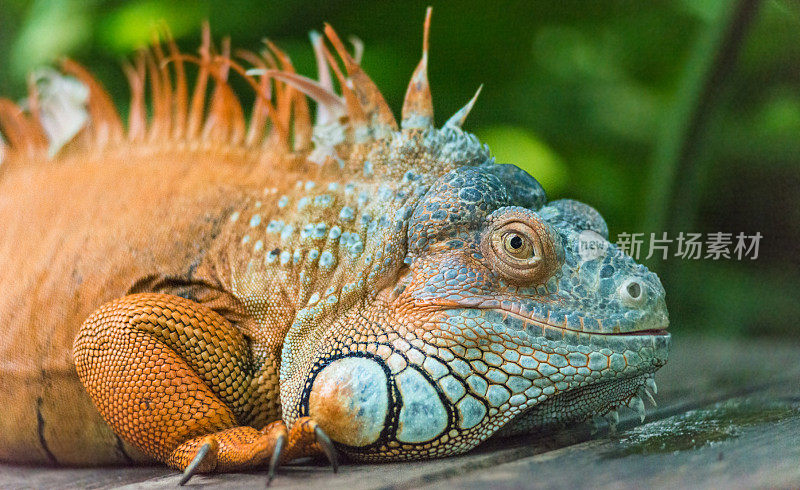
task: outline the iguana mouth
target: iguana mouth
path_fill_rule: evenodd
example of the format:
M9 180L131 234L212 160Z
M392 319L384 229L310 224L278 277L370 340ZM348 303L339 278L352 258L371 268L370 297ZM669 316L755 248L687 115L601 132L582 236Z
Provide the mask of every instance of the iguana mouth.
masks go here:
M550 321L544 321L523 315L519 313L503 309L492 308L492 310L500 313L507 317L511 317L521 321L527 325L528 323L536 325L543 329L550 329L565 332L569 331L580 334L619 337L644 336L671 336L667 330L668 324L660 328L650 328L638 330L621 331L621 326L618 324L612 327L612 332L598 332L594 331L573 329L566 326L566 320L561 324L555 324ZM596 320L602 328L603 326L601 320ZM580 323L583 324L583 318Z

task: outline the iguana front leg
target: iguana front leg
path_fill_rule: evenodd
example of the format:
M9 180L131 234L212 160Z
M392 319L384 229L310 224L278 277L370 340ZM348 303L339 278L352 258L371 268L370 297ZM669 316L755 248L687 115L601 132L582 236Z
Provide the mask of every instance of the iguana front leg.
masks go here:
M259 431L240 422L262 403L259 398L265 396L259 386L258 368L253 360L245 337L221 315L202 305L176 296L157 294L135 294L113 301L101 307L85 321L74 343L74 356L78 374L101 414L117 434L154 457L177 469L186 470L184 482L195 472L220 472L259 467L272 459L271 470L281 460L330 452L319 446L329 441L320 430L311 429L316 438L310 442L300 419L290 432L280 420Z

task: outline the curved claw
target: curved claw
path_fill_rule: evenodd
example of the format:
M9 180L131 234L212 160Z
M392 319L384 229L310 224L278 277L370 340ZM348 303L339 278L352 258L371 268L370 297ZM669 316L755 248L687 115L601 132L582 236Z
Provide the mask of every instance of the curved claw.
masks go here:
M191 463L187 466L179 483L180 487L186 484L196 472L196 471L199 466L209 453L211 449L211 443L205 442L200 448Z
M335 474L338 472L338 461L337 452L331 440L319 426L314 428L315 435L318 443L324 452L330 463Z
M276 469L279 463L281 455L285 446L287 437L284 435L280 435L277 439L275 445L271 458L269 466L267 483L265 484L268 486L270 485L275 476Z

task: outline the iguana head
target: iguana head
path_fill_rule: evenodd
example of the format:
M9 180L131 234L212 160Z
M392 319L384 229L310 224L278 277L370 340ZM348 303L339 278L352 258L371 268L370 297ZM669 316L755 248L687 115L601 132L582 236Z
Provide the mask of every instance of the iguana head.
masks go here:
M372 142L349 152L343 175L352 192L365 196L354 218L357 235L365 237L353 259L348 257L346 283L299 312L283 346L281 393L285 420L309 414L349 456L363 460L395 460L448 455L466 451L495 433L525 431L612 413L622 404L644 413L640 396L649 396L654 371L666 362L669 338L663 288L657 276L609 243L607 226L600 214L588 205L567 199L549 202L536 179L515 166L495 163L487 148L459 128L472 102L438 130L433 128L423 57L408 89L401 130L381 123L383 112L373 111ZM375 108L368 84L359 100Z
M317 341L305 375L297 410L315 418L345 452L362 459L379 460L444 455L467 450L499 430L520 431L611 413L622 404L643 412L642 399L655 371L666 362L669 338L663 288L657 276L609 243L607 226L597 210L571 199L548 202L538 181L513 165L499 165L490 161L483 165L456 168L438 177L414 204L400 248L405 250L401 266L387 273L393 280L341 318ZM386 240L366 245L378 261Z

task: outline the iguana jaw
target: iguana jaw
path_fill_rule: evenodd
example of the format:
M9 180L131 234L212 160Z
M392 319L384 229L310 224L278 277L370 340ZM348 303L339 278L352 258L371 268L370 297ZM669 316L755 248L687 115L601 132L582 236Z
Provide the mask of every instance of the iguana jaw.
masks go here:
M496 309L448 307L441 305L414 317L427 323L423 330L400 324L376 347L368 347L354 359L353 354L318 362L320 374L312 373L308 390L309 408L336 437L340 433L347 437L357 430L369 431L368 443L346 439L340 448L355 460L384 461L439 456L464 452L495 434L510 434L536 431L612 413L622 405L640 411L654 371L666 363L671 335L661 331L654 335L648 330L618 334L579 332L544 324ZM359 406L366 412L377 404L362 402L354 405L349 401L353 394L340 392L337 386L364 386L357 393L366 393L366 386L385 386L386 396L394 402L383 402L378 418L362 416L360 410L348 420L337 412L334 416L318 407ZM403 412L416 404L450 414L445 425L417 429L431 436L410 444L403 434ZM370 378L357 383L349 378L369 374ZM395 453L392 446L404 449Z
M538 386L550 396L529 397L521 410L508 419L497 434L504 435L544 431L587 420L597 416L604 416L613 427L618 420L617 408L624 407L634 410L643 420L645 413L644 399L652 401L656 390L653 374L666 363L672 336L663 328L635 330L620 333L606 332L581 332L550 324L498 309L481 310L480 317L488 321L480 327L489 335L510 336L514 344L523 345L534 351L530 357L538 362L517 361L517 365L527 366L522 375L534 380L534 386ZM451 310L450 315L464 315L464 310ZM498 370L511 365L503 363Z

